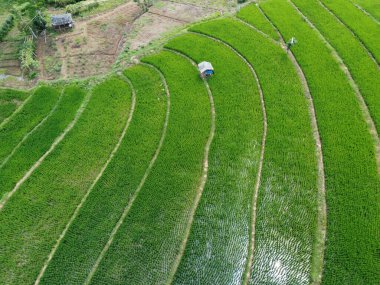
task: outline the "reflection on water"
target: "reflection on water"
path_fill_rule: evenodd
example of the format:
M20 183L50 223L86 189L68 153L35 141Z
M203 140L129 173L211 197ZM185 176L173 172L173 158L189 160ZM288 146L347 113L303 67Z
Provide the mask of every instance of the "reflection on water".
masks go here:
M315 230L315 226L316 209L314 206L316 199L316 193L315 189L307 187L301 176L295 176L287 174L271 165L270 173L263 183L259 193L259 196L256 225L256 241L254 255L254 261L250 280L250 284L297 285L309 284L309 280L311 264L311 259Z

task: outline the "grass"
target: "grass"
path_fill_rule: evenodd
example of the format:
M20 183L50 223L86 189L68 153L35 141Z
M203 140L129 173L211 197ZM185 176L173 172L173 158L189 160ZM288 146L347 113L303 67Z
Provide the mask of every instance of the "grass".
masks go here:
M236 15L236 16L242 20L251 24L275 40L279 40L279 36L278 35L273 27L261 12L255 3L247 6L240 10Z
M95 87L90 101L74 128L69 132L64 140L12 197L1 211L0 220L0 250L1 254L0 259L0 284L29 284L33 283L52 248L79 202L98 174L105 163L118 140L126 122L131 103L130 89L126 83L116 77L112 77Z
M12 151L22 139L26 135L38 125L49 113L57 103L61 91L51 87L44 86L37 89L28 102L24 105L20 111L16 114L4 125L0 129L0 141L2 142L0 145L0 162L2 162Z
M84 91L76 87L72 86L66 88L62 98L53 114L30 136L18 147L16 151L2 167L0 165L0 197L4 196L4 194L12 190L16 184L32 166L50 147L54 141L64 130L73 119L84 97Z
M189 280L198 284L231 284L231 277L234 276L235 280L241 279L244 272L244 264L248 258L251 231L251 210L256 178L260 156L261 144L263 132L263 117L258 89L255 79L247 65L238 56L225 46L199 35L186 34L169 42L166 46L186 54L198 63L204 60L212 62L217 75L208 81L213 94L216 114L216 133L211 146L209 157L209 176L196 212L188 242L174 281L175 284L188 284ZM212 250L212 259L208 258L210 246Z
M380 101L377 95L380 88L380 74L377 64L373 62L368 55L366 50L360 44L353 35L319 4L317 0L302 1L298 0L293 0L294 4L301 10L323 35L326 39L337 51L344 61L358 86L361 93L367 105L377 128L377 132L380 133Z
M119 6L126 3L126 1L124 0L108 0L104 1L99 1L99 6L95 8L82 12L79 16L86 17L104 12L114 9Z
M303 89L294 67L284 51L257 32L247 26L232 19L223 19L195 26L191 30L210 35L220 39L235 47L255 68L263 90L267 113L268 130L267 135L261 187L259 189L257 211L255 242L254 261L250 283L254 284L263 283L276 283L276 265L280 264L279 270L287 270L287 282L301 284L308 280L311 268L311 257L316 235L317 209L317 188L315 143L312 134L307 102L303 93Z
M305 74L314 100L321 137L324 157L328 214L327 237L323 284L376 284L379 279L380 265L377 256L379 245L379 233L377 227L380 221L379 198L380 181L378 176L373 143L360 109L355 95L338 63L333 58L329 50L314 31L309 27L288 3L280 1L267 1L261 5L265 12L279 29L286 39L295 36L298 40L298 44L294 46L293 51Z
M343 0L320 0L325 5L348 27L355 33L373 55L379 65L380 59L380 48L379 50L380 42L380 25L374 21L354 6L352 2Z
M210 104L205 87L196 70L186 59L167 51L164 51L156 55L144 58L143 61L153 64L162 71L166 78L170 90L171 100L171 109L169 123L165 140L160 153L139 195L136 199L94 276L91 283L96 284L163 284L167 278L183 238L189 211L193 204L202 171L202 164L204 157L204 148L209 135L211 121L210 114Z
M0 124L7 118L26 100L29 95L29 93L24 91L20 91L11 89L0 89Z
M353 2L357 4L372 16L378 21L380 21L380 2L376 0L353 0Z
M162 82L157 72L150 68L138 65L129 69L124 73L131 80L136 92L136 104L134 116L121 145L118 151L94 189L89 196L78 216L68 231L46 272L40 284L83 284L88 274L106 243L112 230L138 186L157 148L162 132L165 117L166 101L166 95L164 91ZM71 274L66 274L67 270Z

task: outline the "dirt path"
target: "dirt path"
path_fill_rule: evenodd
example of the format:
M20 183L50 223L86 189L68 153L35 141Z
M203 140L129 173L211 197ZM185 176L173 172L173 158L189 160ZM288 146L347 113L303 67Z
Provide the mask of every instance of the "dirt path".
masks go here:
M197 190L196 196L192 207L189 214L190 217L187 223L185 230L184 238L181 244L178 254L170 271L168 280L167 280L166 284L172 284L173 280L178 267L185 251L186 245L189 237L195 214L196 210L197 209L207 180L208 174L209 162L208 162L210 147L214 138L216 125L215 121L216 119L216 115L214 101L212 93L206 79L203 79L209 98L211 110L211 127L208 139L205 146L204 153L203 168L202 173ZM165 48L165 50L169 51L187 59L197 69L197 64L189 57L184 54L177 51Z
M46 48L44 44L43 45L43 41L42 37L40 37L37 39L36 52L36 58L39 59L39 71L40 77L44 78L46 77L45 72L45 64L44 60L45 48Z
M91 281L100 263L107 252L113 241L115 236L130 210L134 202L144 185L146 180L150 173L160 152L166 137L167 129L169 123L170 109L170 94L167 83L162 73L155 67L149 64L142 64L148 66L149 66L158 72L161 78L164 85L167 96L167 106L166 115L161 137L158 146L154 155L151 160L149 165L145 172L143 177L139 184L130 201L124 210L122 215L113 229L107 242L96 261L89 274L84 284L89 284Z
M327 40L322 34L314 25L298 8L294 3L290 0L290 2L299 14L308 24L312 29L316 31L319 37L326 45L331 52L336 61L338 62L341 69L343 71L356 95L362 114L366 122L374 143L376 159L378 172L380 175L380 140L373 120L363 97L360 92L359 88L353 78L348 68L345 64L343 60L335 49Z
M36 131L51 117L58 107L58 106L62 99L64 91L64 89L63 87L57 101L53 107L50 111L34 128L28 132L14 148L11 152L0 164L0 171L4 166L19 148L29 137L30 136Z
M65 137L66 135L74 126L83 112L87 104L90 99L90 95L87 95L82 104L78 110L74 119L67 127L63 132L53 143L47 152L32 166L29 170L16 184L12 191L7 194L0 203L0 212L6 203L14 194L21 186L33 173L40 165L45 159L56 147Z
M355 32L349 27L332 11L319 0L318 1L319 5L320 5L329 13L335 18L336 18L338 22L342 24L347 30L351 32L351 33L359 42L362 46L367 52L370 57L376 64L379 69L379 64L376 59L372 53L367 47L365 44ZM291 0L289 0L292 5L294 6L297 11L303 15L302 13ZM317 30L314 26L313 24L313 27Z

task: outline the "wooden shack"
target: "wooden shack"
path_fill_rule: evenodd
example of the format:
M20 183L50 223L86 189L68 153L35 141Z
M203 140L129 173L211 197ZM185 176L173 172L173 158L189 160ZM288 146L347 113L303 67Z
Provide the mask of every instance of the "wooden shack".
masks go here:
M63 14L55 15L51 16L52 27L56 29L59 29L72 28L74 24L74 22L70 13L67 13Z

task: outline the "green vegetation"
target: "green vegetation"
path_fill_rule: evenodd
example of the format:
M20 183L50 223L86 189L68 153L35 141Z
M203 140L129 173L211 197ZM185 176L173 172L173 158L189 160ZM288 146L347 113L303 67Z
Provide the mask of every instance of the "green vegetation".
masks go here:
M24 42L21 46L19 53L19 57L20 63L22 70L28 73L33 74L31 73L39 67L38 59L37 61L35 58L35 44L32 37L27 37Z
M144 62L152 63L162 71L166 78L171 94L171 110L167 134L159 156L139 195L134 202L130 210L98 268L91 283L96 284L162 284L167 280L169 272L174 261L183 238L189 213L194 201L202 172L202 164L204 157L204 147L209 136L210 128L210 104L205 87L196 70L187 60L170 52L165 51L156 55L144 58Z
M84 0L44 0L46 3L57 6L64 7L67 5L72 4L79 3Z
M332 58L329 50L314 31L309 27L289 4L283 1L272 0L264 3L261 6L286 39L295 36L299 41L293 51L306 76L314 102L322 140L326 179L326 186L328 213L327 238L325 257L325 267L323 279L323 284L376 284L380 277L380 263L377 256L380 238L378 228L380 221L380 201L379 197L380 183L374 152L374 146L354 93L338 63Z
M298 7L316 27L323 35L326 39L337 51L344 61L358 86L361 93L362 94L377 128L378 133L380 133L380 101L378 97L378 93L380 89L380 73L377 65L368 55L366 50L346 28L342 25L329 13L318 4L317 0L293 0Z
M131 103L130 89L126 83L116 77L112 77L94 88L91 99L82 115L74 127L67 135L65 139L18 190L7 203L0 213L0 253L0 284L32 284L37 276L53 246L66 225L83 196L99 173L117 142L126 123Z
M177 50L187 55L198 63L205 59L213 63L217 75L208 81L213 95L217 120L215 134L209 154L209 167L208 178L194 218L191 231L182 260L177 272L174 283L188 284L188 279L197 284L231 284L231 277L241 279L244 268L241 263L248 258L251 230L251 208L259 162L263 130L263 117L258 89L253 75L244 61L228 48L203 36L191 34L186 34L168 42L167 47ZM210 246L212 250L213 259L208 258Z
M135 89L136 95L136 106L132 121L118 151L83 206L78 217L71 226L42 279L41 284L83 284L96 260L106 244L112 231L137 188L158 146L163 129L166 105L166 97L161 80L157 72L150 68L139 65L127 70L124 74L129 77ZM70 274L66 274L69 270Z
M0 89L0 125L7 118L26 100L29 95L29 93L27 92L9 89Z
M79 2L74 4L68 5L67 5L65 9L67 13L72 13L73 15L77 15L91 10L98 7L99 5L100 4L96 1L92 2Z
M7 161L0 165L0 201L4 194L13 189L17 182L50 147L53 142L64 130L73 119L84 97L84 92L78 88L73 86L66 88L56 109L48 119L34 132L17 148L15 152Z
M376 19L376 20L380 21L380 2L377 0L353 0L353 4L354 3L358 4L361 8L366 9L364 10Z
M31 131L48 115L51 110L57 103L60 91L53 88L44 86L37 89L28 102L24 105L20 111L16 114L4 125L0 129L0 162L2 162L12 151L23 138L25 136Z
M380 48L379 50L380 42L380 25L374 21L366 15L361 11L355 7L351 1L341 0L322 0L320 1L339 18L348 27L356 34L365 45L368 49L373 55L379 65L380 59Z
M380 134L380 28L376 9L379 0L265 0L240 8L235 18L230 15L188 26L188 31L176 27L163 51L140 59L147 50L127 51L115 64L114 70L138 61L145 62L129 67L120 75L91 78L85 82L67 81L41 85L32 91L0 90L0 285L49 284L269 284L376 285L380 279L380 155L371 118ZM19 56L23 74L33 78L38 70L33 33L41 33L46 27L47 12L66 10L84 17L125 4L125 0L46 0L20 1L2 0L0 4L0 35L7 35L0 45L1 72L21 72L16 62ZM44 61L44 74L49 77L61 72L62 61L53 61L55 49L51 43L49 54ZM194 64L209 60L216 70L213 76L203 80ZM78 35L71 39L73 47L84 47L89 37ZM8 76L0 75L1 84L30 84ZM150 45L159 50L169 37L165 36ZM144 11L152 4L151 0L135 0ZM158 7L176 10L174 3L157 3ZM212 0L207 7L220 6L223 0ZM3 26L11 12L12 24ZM239 4L225 2L227 10ZM63 48L69 52L67 40Z
M275 282L273 268L277 263L286 269L289 282L303 282L309 278L311 264L310 262L316 229L317 205L315 144L312 135L308 108L300 81L292 64L283 50L269 41L265 37L243 24L231 19L224 19L210 22L193 27L192 30L216 37L235 47L255 68L263 90L266 105L268 125L264 162L262 173L262 181L258 196L254 260L253 272L251 278L252 285L262 282Z
M250 4L242 9L237 13L237 17L244 21L245 21L251 24L275 40L279 40L279 37L272 25L270 23L261 12L256 4Z
M7 35L10 30L11 30L14 25L14 16L11 14L9 14L3 22L4 23L0 23L0 42L4 40L4 39Z

